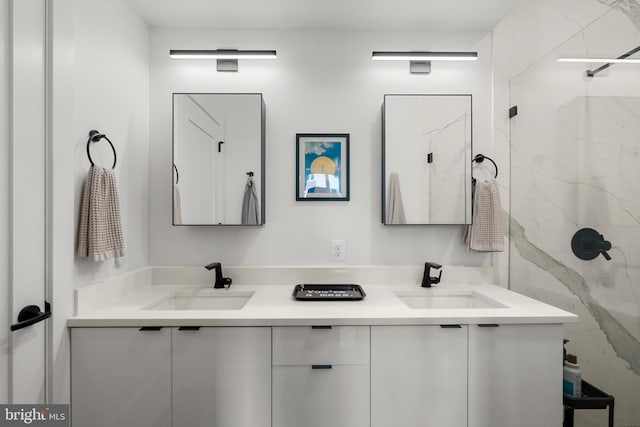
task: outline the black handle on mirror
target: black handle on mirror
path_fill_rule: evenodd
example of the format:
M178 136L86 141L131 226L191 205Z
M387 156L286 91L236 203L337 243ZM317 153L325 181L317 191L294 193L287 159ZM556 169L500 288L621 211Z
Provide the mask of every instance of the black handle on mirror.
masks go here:
M51 304L45 301L45 310L43 313L40 309L38 305L29 305L25 307L19 312L18 317L18 323L13 324L10 326L10 330L13 331L19 330L35 324L48 318L51 317Z

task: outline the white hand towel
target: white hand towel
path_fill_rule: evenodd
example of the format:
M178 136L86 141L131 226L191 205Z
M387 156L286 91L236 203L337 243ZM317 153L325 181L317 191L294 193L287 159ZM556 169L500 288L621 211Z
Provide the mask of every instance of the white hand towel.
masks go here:
M124 242L120 217L119 202L115 176L112 170L92 165L87 176L82 199L78 239L78 255L94 261L101 261L116 257L124 257Z
M173 224L178 225L182 224L181 200L181 196L179 188L177 184L174 184L173 189Z
M397 173L394 172L390 174L389 181L388 194L385 224L406 224L406 218L404 210L399 181L399 177Z
M500 252L504 251L504 228L499 193L499 189L495 180L476 182L473 204L473 209L472 224L468 226L465 236L465 242L470 250L485 252Z

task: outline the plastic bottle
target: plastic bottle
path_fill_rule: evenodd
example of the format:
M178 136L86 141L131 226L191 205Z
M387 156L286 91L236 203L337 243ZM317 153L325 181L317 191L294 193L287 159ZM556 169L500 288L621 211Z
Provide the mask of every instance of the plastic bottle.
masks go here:
M564 394L573 397L581 397L581 390L582 380L581 373L576 356L569 353L563 367L563 390Z

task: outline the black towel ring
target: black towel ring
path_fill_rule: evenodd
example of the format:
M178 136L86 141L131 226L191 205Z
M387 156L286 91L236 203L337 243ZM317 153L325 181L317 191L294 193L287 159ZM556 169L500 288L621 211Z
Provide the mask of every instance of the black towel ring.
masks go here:
M114 159L112 169L115 169L116 164L117 160L117 154L113 144L106 135L102 134L95 130L90 130L86 148L88 158L92 166L95 165L92 159L90 152L90 146L91 142L95 143L99 141L104 138L108 142L112 149L114 155Z
M482 163L485 159L488 160L494 165L495 169L495 177L493 178L497 178L498 174L498 167L494 160L493 160L489 157L482 154L478 154L473 158L472 162Z
M176 175L176 179L175 183L178 184L179 180L179 173L177 168L175 164L173 164L173 168L175 171Z
M250 176L248 177L252 177L254 176L254 172L252 171L248 171L250 172L246 172L246 175Z

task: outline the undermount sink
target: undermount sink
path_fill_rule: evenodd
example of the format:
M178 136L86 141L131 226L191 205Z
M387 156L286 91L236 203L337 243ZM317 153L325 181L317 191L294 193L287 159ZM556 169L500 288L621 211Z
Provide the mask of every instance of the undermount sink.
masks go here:
M412 309L476 309L499 308L506 308L508 307L490 298L473 291L454 291L432 290L425 290L423 291L396 291L395 294L406 306Z
M201 293L177 293L170 297L146 309L150 310L239 310L247 303L253 294L252 292L219 291L221 292Z

